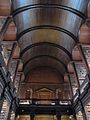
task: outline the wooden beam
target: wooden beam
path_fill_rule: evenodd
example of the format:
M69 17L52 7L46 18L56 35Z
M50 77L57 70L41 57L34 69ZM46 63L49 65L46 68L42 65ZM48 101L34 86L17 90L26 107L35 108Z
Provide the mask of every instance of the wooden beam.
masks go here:
M15 40L7 40L3 39L4 42L10 42L13 43L18 41Z
M55 86L58 85L56 86L61 85L68 85L68 83L56 83L44 82L22 82L22 84L26 84L35 85L48 85L52 86L53 85Z

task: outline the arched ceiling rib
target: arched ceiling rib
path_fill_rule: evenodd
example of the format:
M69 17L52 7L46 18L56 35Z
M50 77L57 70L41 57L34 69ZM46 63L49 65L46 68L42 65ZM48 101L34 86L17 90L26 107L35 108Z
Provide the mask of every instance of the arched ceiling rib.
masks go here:
M62 0L49 1L45 1L33 0L35 1L29 0L24 1L20 0L13 0L12 3L12 10L14 19L17 29L17 38L21 51L21 58L24 64L24 71L25 75L33 68L37 66L49 66L54 67L61 72L61 73L64 77L65 72L68 72L65 69L70 60L69 55L71 54L72 50L77 42L78 42L77 37L78 32L82 22L85 18L85 13L88 2L88 0L85 1L81 0L70 0L66 2L65 0L61 1ZM58 45L60 49L57 48ZM44 44L39 44L39 43L43 43ZM35 45L38 44L38 46ZM45 44L48 43L50 44ZM79 5L78 3L79 1Z

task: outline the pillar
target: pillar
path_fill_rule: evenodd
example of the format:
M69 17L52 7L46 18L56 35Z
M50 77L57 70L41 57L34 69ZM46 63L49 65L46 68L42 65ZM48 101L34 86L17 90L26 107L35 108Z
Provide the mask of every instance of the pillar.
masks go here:
M56 114L57 120L61 120L61 112L57 112Z
M6 120L15 120L15 105L14 100L12 100L9 112L8 117L8 119Z
M4 100L3 102L2 109L0 115L0 120L4 120L3 119L7 120L9 111L9 107L10 108L7 100Z
M12 108L9 113L8 120L15 120L15 110L14 112Z
M3 103L4 99L5 98L1 98L0 103L0 114L1 112Z
M34 120L35 114L32 110L30 113L30 120Z
M74 120L78 120L77 119L75 111L74 112L73 114Z
M67 74L68 79L70 88L71 97L73 98L73 90L71 81L70 76L71 75Z
M81 111L83 115L83 119L86 120L87 120L86 114L85 111L82 101L80 97L80 91L79 90L77 91L79 95L79 101L81 105L82 109Z

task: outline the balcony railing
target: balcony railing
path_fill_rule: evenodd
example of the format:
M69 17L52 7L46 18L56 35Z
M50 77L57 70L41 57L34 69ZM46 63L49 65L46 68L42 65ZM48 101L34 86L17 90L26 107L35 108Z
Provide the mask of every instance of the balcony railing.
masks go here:
M42 104L51 105L71 105L71 100L66 100L52 99L28 99L30 100L26 99L20 99L19 104L28 104L41 105L39 104L44 105Z

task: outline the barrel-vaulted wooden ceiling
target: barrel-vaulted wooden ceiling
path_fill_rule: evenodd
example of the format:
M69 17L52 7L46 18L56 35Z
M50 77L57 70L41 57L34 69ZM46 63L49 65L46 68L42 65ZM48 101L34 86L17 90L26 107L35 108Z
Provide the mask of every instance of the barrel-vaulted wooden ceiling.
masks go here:
M22 34L20 30L24 27L29 27L27 26L28 25L24 26L25 23L19 18L23 16L21 15L16 15L16 17L14 20L11 13L12 13L11 6L11 0L0 0L0 36L2 48L2 54L4 58L6 65L9 70L11 74L12 81L13 81L18 92L18 88L20 93L20 90L22 94L23 91L23 95L19 94L19 97L23 98L24 96L25 91L31 89L29 88L33 88L33 90L38 90L42 88L46 90L46 88L55 91L56 89L60 89L60 91L66 93L65 96L68 93L72 95L72 93L70 93L71 89L76 90L84 80L87 72L89 71L90 67L90 15L90 6L88 3L87 13L87 17L86 21L82 24L81 28L80 28L78 37L79 41L77 45L73 48L73 44L71 43L72 40L69 39L71 39L68 35L64 34L63 36L63 40L65 39L64 37L68 38L68 42L64 44L66 48L73 50L71 51L72 57L66 50L67 54L64 53L62 49L59 49L60 45L57 45L57 41L62 38L61 33L50 29L45 29L45 27L40 31L37 30L31 33L28 32L27 34L22 37L19 36ZM25 22L28 23L28 21L32 23L33 24L35 24L35 16L33 16L33 11L31 14L32 19L27 16L27 14L24 15ZM38 10L38 13L36 10L36 13L38 17L37 19L43 24L43 23L46 18L42 13L40 17L44 19L43 20L39 20L39 16L38 14L39 12L43 13L42 12ZM56 20L57 23L56 16L57 18L58 14L56 11L57 14L53 16L53 20L52 22ZM18 43L17 41L17 31L20 33L18 37L20 37L19 41ZM52 11L51 15L49 10L48 16L49 14L52 19L53 12L54 13L56 13ZM15 27L14 22L17 18L19 22L18 24L17 22ZM28 43L28 39L31 39L31 43ZM68 24L74 21L70 20L72 21L68 21ZM72 45L71 48L67 45L72 44ZM47 16L47 11L42 10L46 13ZM52 43L49 42L49 40L52 40ZM42 39L44 39L47 41L42 41ZM19 27L18 30L16 26L19 26ZM52 34L49 36L50 32ZM79 80L79 83L76 82ZM51 27L53 26L49 26L47 27ZM55 40L56 38L57 40L56 42ZM63 41L62 41L62 45L63 45ZM29 74L28 76L28 72L30 72ZM58 29L58 26L57 28L54 29ZM21 41L26 40L23 42ZM40 29L39 26L38 29ZM28 49L31 48L31 50ZM38 66L38 68L35 67ZM62 67L65 66L65 68ZM14 8L15 10L15 5ZM13 13L16 14L18 13ZM30 19L31 21L28 20ZM25 51L26 48L26 53ZM82 53L83 50L83 55ZM69 54L68 56L66 55ZM63 63L62 61L63 58ZM59 82L58 80L59 77Z

